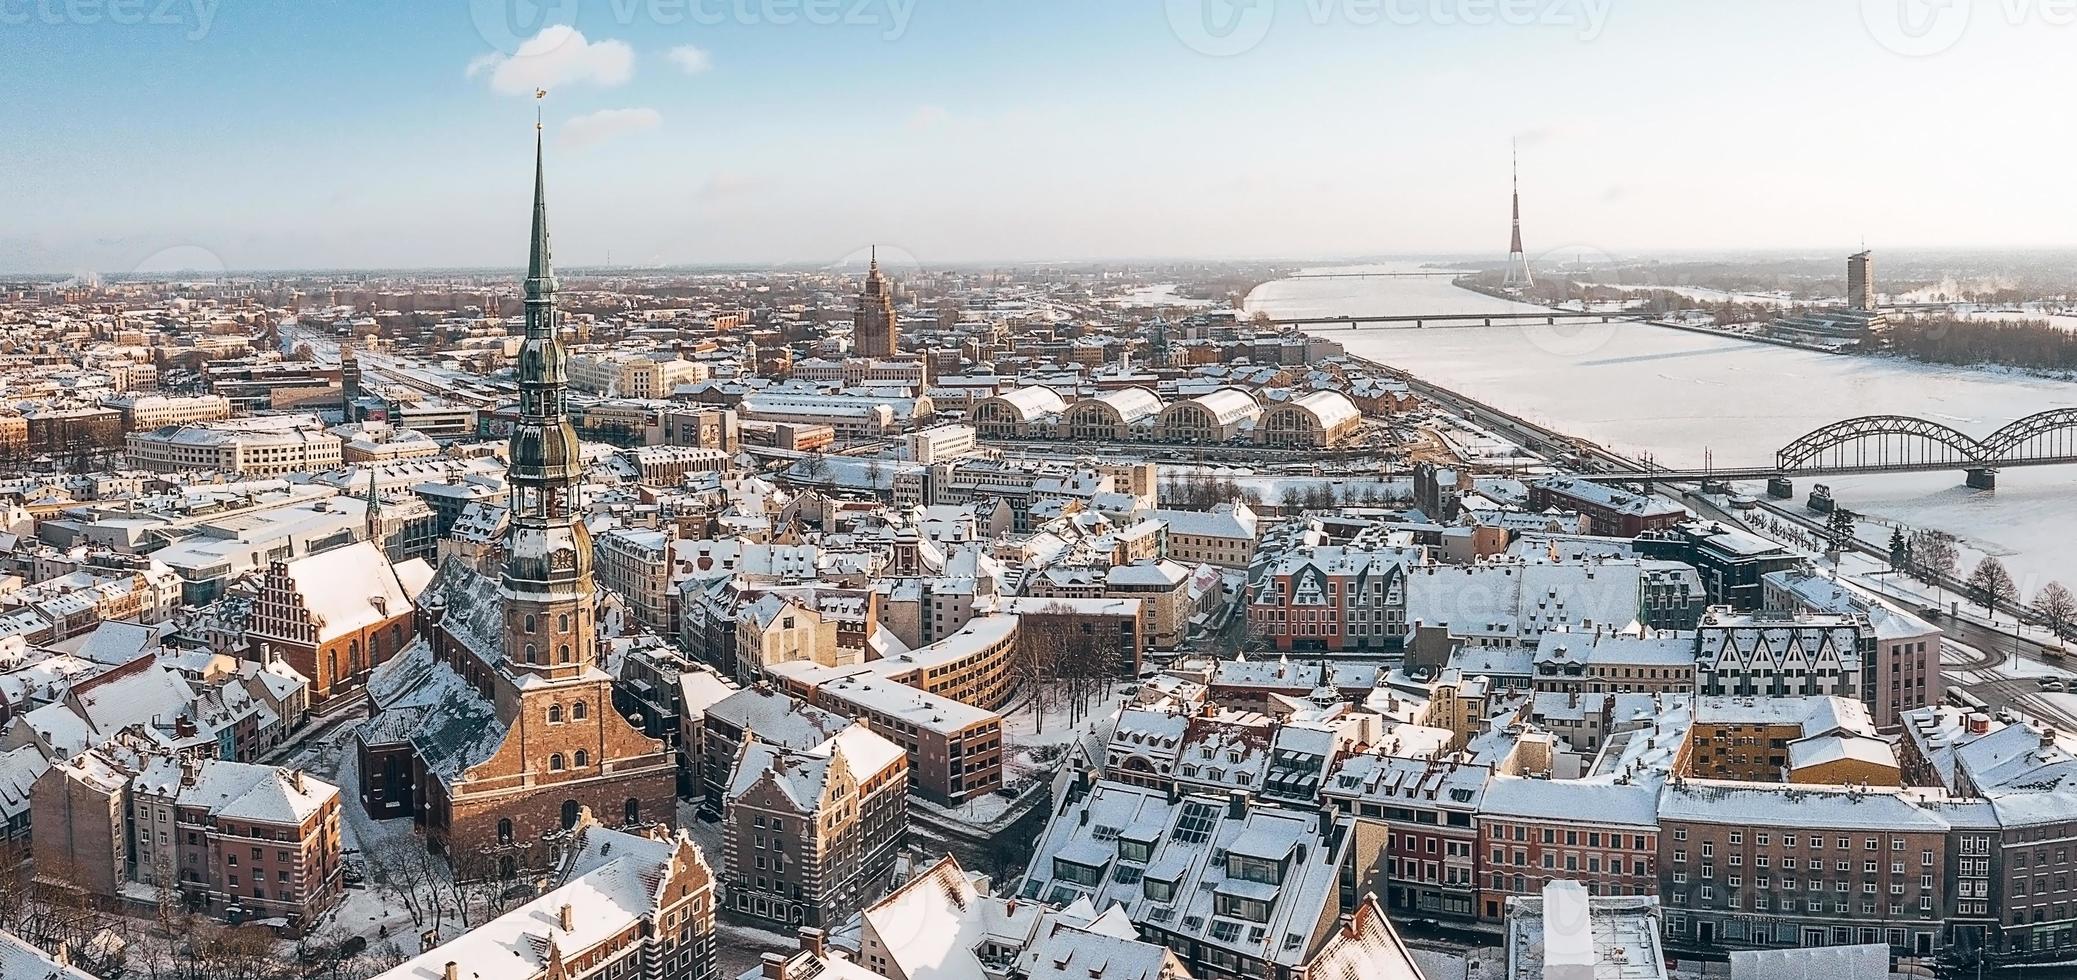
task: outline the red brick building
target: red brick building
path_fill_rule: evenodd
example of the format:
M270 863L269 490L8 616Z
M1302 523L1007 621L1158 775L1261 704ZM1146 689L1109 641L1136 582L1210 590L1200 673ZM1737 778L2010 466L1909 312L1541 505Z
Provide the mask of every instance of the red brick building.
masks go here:
M336 698L362 690L374 668L394 657L413 636L415 623L412 602L386 556L374 543L362 541L290 560L272 562L255 600L246 633L250 659L264 661L270 650L310 681L310 705L318 711Z
M1573 477L1555 476L1529 484L1528 508L1535 512L1554 508L1577 512L1587 519L1585 534L1634 538L1644 533L1673 527L1690 517L1685 508L1673 501L1650 494L1642 494Z
M519 410L510 441L510 514L501 579L493 581L462 562L446 562L422 599L425 642L372 678L369 689L380 710L359 733L363 803L377 818L411 814L464 877L515 877L522 868L546 868L587 808L608 825L634 828L675 824L676 766L662 742L648 737L612 708L612 676L600 668L591 536L576 515L583 465L577 435L565 411L566 355L556 336L555 281L550 269L544 193L537 169L531 261L525 285L525 337L518 355Z

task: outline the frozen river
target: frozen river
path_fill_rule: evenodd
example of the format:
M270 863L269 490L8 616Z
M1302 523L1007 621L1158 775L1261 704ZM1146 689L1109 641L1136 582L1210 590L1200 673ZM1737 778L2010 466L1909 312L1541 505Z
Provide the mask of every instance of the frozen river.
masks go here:
M1719 466L1767 465L1780 447L1824 424L1860 415L1894 413L1933 419L1978 437L2034 412L2077 404L2077 384L2019 375L1809 352L1632 323L1569 326L1338 330L1324 334L1344 343L1351 353L1381 361L1560 431L1585 437L1631 457L1647 454L1667 465L1700 467L1707 451ZM1879 519L1944 529L1963 538L1972 550L2002 556L2028 595L2049 577L2077 583L2077 466L2003 470L1995 494L1966 490L1960 473L1828 478L1841 504ZM1282 280L1261 286L1248 298L1247 309L1279 316L1375 315L1535 309L1463 290L1440 278ZM1333 270L1413 269L1408 264Z

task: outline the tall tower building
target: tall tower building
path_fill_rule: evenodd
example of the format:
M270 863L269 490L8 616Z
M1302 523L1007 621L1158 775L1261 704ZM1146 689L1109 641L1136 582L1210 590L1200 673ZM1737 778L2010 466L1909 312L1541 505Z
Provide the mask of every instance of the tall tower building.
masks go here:
M898 332L891 287L879 268L875 248L864 287L858 298L854 316L854 353L859 357L888 358L897 355Z
M585 809L605 824L640 828L675 823L675 765L664 747L613 708L613 677L598 666L592 540L578 516L582 467L579 441L566 413L566 353L559 343L538 130L529 266L524 283L525 334L518 355L519 416L509 443L509 515L501 574L494 580L466 561L445 561L419 598L426 636L402 654L368 724L359 731L363 802L375 819L412 815L464 879L515 878L524 870L554 867L557 849L569 844Z
M1872 253L1866 249L1849 257L1847 280L1847 305L1853 310L1870 311L1877 309L1872 268Z
M1503 284L1510 287L1528 287L1534 283L1525 253L1521 231L1521 216L1519 188L1518 150L1513 157L1512 235Z
M552 678L575 677L594 663L591 597L593 548L589 533L576 516L582 471L579 441L564 409L567 384L566 356L559 339L540 153L538 140L529 265L522 299L526 332L518 356L519 417L509 442L510 523L501 589L505 602L504 656L514 667Z

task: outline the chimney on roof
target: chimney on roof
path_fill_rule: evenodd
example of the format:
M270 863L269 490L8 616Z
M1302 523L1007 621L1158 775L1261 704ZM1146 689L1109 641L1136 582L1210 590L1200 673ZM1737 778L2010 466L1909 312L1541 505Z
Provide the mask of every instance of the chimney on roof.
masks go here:
M825 958L825 934L823 930L813 927L801 927L798 932L797 937L800 951L809 953L819 959Z
M572 904L565 902L558 909L558 923L560 930L567 932L574 930L574 910Z
M301 794L306 792L305 787L304 772L300 769L289 769L289 779L292 786L297 793Z
M761 976L766 980L786 980L788 973L786 966L787 955L776 952L764 952L761 958Z
M444 980L459 980L459 967L457 962L453 961L447 961L444 966L443 976Z
M1230 819L1245 819L1247 807L1247 797L1245 793L1234 789L1228 793L1229 801L1228 815Z
M1986 714L1977 712L1968 715L1968 731L1974 735L1988 735L1991 718Z

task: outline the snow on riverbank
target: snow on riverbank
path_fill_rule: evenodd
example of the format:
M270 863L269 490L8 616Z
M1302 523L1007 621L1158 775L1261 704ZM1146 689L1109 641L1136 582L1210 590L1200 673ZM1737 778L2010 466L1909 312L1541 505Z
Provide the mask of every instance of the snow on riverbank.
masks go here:
M1391 365L1529 420L1635 457L1649 453L1664 466L1701 466L1706 453L1721 467L1771 462L1777 449L1826 424L1867 414L1899 414L1939 421L1978 437L2035 412L2077 404L2077 383L2019 373L1927 364L1895 358L1843 357L1633 323L1553 328L1541 325L1484 329L1340 331L1331 335L1352 353ZM1916 527L1938 528L1959 536L1968 548L1963 574L1979 554L2000 554L2027 596L2051 578L2077 585L2077 549L2062 547L2077 516L2077 466L2005 469L1995 492L1968 490L1957 472L1797 480L1800 495L1813 482L1827 482L1843 507ZM1441 278L1279 280L1256 289L1246 307L1282 316L1386 315L1535 309L1464 290Z

